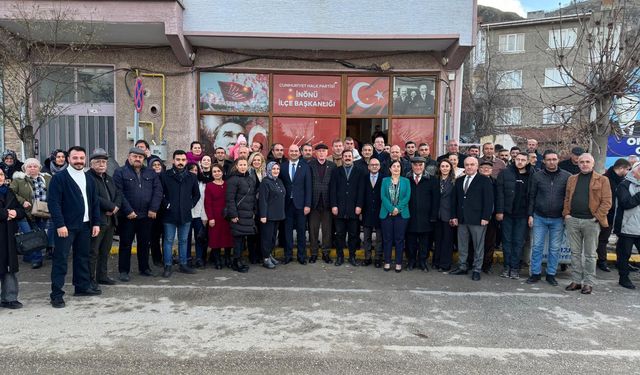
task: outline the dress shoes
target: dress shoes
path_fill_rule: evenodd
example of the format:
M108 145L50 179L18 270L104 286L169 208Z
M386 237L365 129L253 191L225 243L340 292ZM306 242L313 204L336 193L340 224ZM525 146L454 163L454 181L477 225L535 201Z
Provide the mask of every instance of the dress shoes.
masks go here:
M606 262L607 261L602 261L604 262L598 262L597 265L598 269L599 269L604 272L611 272L611 271Z
M121 272L119 276L119 280L122 282L128 282L130 281L130 277L128 273L126 272Z
M242 273L246 273L248 272L250 267L249 266L242 263L241 259L237 258L234 258L232 262L232 270Z
M338 257L336 260L334 265L337 266L341 266L344 262L344 258L342 257Z
M98 280L98 284L105 285L115 285L116 283L116 281L108 277L106 277L106 278Z
M380 259L376 259L374 265L375 268L381 268L382 266L382 260Z
M172 273L172 266L170 265L168 266L164 266L164 270L162 276L163 278L167 278L171 277Z
M619 283L619 285L625 288L632 290L636 289L635 285L634 285L628 277L624 278L620 278Z
M546 275L545 279L550 285L554 286L558 286L558 283L556 279L555 280L555 275Z
M352 267L357 267L358 265L358 264L355 257L349 257L349 261L350 265L354 266Z
M365 259L362 263L361 265L366 267L367 266L371 265L373 263L372 259L368 258L370 259Z
M390 264L385 264L383 268L384 271L386 272L390 271L391 267L390 269Z
M429 270L426 260L423 260L419 262L419 269L423 271L428 272Z
M333 262L334 261L330 258L329 254L323 254L322 256L322 260L327 264L332 264Z
M415 267L415 262L411 261L409 261L406 268L408 272L409 271L412 271Z
M469 272L465 269L458 268L450 272L451 275L465 275Z
M181 264L180 266L179 264L178 272L188 274L194 274L196 273L195 269L194 269L190 267L186 264Z
M475 281L480 281L481 277L480 273L478 272L473 272L472 275L472 280Z
M23 307L23 304L16 300L17 301L9 301L11 302L4 301L0 303L0 307L10 309L19 309Z
M582 289L582 285L574 282L572 282L564 289L567 291L571 291L580 290Z
M146 269L146 270L140 272L141 277L142 276L149 277L155 277L158 275L150 269Z
M291 263L293 259L291 258L293 257L285 257L281 263L285 265Z
M309 263L312 264L316 263L317 261L317 256L313 255L315 256L311 256L309 259Z
M587 285L583 285L581 290L581 294L591 294L593 289L592 286Z
M50 304L55 308L64 308L65 306L65 302L63 298L62 298L51 299Z
M302 265L306 265L307 263L306 259L302 258L298 258L298 263Z
M95 296L103 294L101 290L96 290L91 288L83 291L75 291L74 296L80 297L85 296Z
M34 269L38 269L42 267L43 266L43 262L41 261L37 261L39 262L34 262L31 264L31 268Z

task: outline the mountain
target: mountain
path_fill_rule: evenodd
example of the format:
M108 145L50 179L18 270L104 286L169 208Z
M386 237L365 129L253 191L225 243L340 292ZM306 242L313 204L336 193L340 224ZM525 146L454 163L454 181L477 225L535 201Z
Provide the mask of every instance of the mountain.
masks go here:
M478 5L477 16L479 23L486 23L503 22L510 21L521 20L524 19L517 14L513 12L505 12L495 8L481 5Z

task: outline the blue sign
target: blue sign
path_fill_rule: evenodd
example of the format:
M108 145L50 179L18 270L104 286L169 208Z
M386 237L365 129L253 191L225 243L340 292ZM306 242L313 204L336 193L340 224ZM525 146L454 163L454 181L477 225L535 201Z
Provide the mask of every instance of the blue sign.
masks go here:
M626 158L631 155L640 155L640 136L625 137L618 139L614 136L609 136L608 142L607 153L607 159L605 165L606 168L608 168L614 164L617 159L622 158Z

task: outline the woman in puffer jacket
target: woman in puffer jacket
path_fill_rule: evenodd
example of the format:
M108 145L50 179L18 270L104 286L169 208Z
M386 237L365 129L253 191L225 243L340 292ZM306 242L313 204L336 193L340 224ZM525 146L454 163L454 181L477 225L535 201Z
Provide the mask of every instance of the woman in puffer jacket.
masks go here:
M232 262L232 269L239 272L248 272L249 266L242 263L241 257L244 250L247 237L256 234L255 217L256 193L256 180L248 171L248 161L244 158L240 158L236 160L230 176L227 180L226 203L226 219L230 221L231 231L234 238L234 258Z

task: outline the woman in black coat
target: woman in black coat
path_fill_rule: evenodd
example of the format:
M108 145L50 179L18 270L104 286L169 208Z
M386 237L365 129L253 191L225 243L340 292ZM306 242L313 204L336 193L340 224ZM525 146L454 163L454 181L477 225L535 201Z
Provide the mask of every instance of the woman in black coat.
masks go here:
M280 173L280 165L273 161L268 163L266 171L266 176L262 181L260 185L259 202L259 213L261 225L262 254L264 268L274 269L277 263L275 263L271 253L275 244L277 236L277 229L281 221L285 219L285 200L286 190L282 181L278 177Z
M239 272L248 272L250 266L242 264L241 255L244 250L247 237L254 235L256 231L254 218L255 214L256 194L256 180L248 171L248 161L244 158L240 158L236 160L230 176L227 181L226 202L226 218L230 221L231 231L234 238L234 258L232 262L232 269Z
M454 165L446 159L442 159L438 164L436 175L439 184L438 193L438 208L437 219L435 225L435 247L432 262L432 267L438 271L449 271L452 265L453 243L455 236L455 228L451 224L454 209L453 200L455 177Z
M17 300L18 294L18 281L16 275L19 269L18 256L16 250L15 234L18 230L18 226L17 222L25 217L25 211L18 202L16 196L5 183L6 180L4 171L0 168L0 283L1 287L0 302L1 307L12 309L19 309L23 305Z

